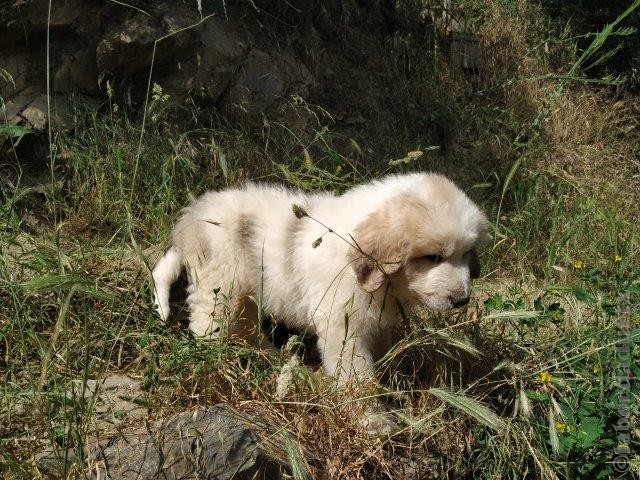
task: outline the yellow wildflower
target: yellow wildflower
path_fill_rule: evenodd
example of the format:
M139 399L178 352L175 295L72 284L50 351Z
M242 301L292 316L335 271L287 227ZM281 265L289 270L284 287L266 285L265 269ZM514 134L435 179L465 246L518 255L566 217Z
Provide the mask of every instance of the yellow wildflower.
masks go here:
M561 433L564 433L567 427L567 426L565 423L561 422L556 422L555 425L556 432L557 431Z
M547 371L546 370L540 373L540 379L542 383L550 383L552 379L552 378L551 374Z
M573 263L573 267L576 269L582 269L584 266L584 264L582 260L576 259Z
M595 374L599 374L601 371L601 367L598 365L597 365L593 367L593 373Z
M616 262L620 262L622 261L622 257L621 256L616 254L614 258L615 263Z

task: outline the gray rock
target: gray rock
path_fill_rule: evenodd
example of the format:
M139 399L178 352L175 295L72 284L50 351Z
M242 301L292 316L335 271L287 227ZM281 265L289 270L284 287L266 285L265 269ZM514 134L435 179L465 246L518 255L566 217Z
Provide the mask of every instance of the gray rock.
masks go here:
M233 478L252 478L260 472L262 478L277 478L279 466L269 461L260 448L257 438L242 417L223 406L213 406L206 409L180 413L167 419L133 431L125 432L122 436L100 442L89 452L92 474L97 478L109 478L115 480L166 478L194 479L199 478L226 480Z
M3 114L0 121L6 119L7 123L13 125L19 125L36 130L43 130L47 123L47 117L48 107L46 94L36 88L26 88L20 93L7 100L5 105ZM89 108L98 108L97 101L94 97L78 94L69 96L54 94L50 98L51 118L52 126L56 129L65 129L72 128L75 122L74 113L74 104L80 103ZM5 141L0 136L0 145Z
M79 461L73 452L67 452L66 456L60 452L55 452L48 450L35 455L35 463L43 480L50 480L65 479L69 477L69 473Z
M313 84L313 78L306 68L285 52L276 50L268 54L254 47L247 56L242 65L238 75L234 80L221 104L229 113L233 113L237 116L247 115L252 116L266 110L288 94L297 93L303 97L307 95L309 87Z
M112 88L141 104L146 92L148 77L153 59L153 82L159 84L174 103L179 104L190 98L242 121L262 118L260 114L271 108L275 115L291 94L306 97L315 81L302 62L288 50L253 29L246 28L220 16L212 16L202 20L195 6L163 0L148 5L146 13L110 2L83 2L79 0L60 0L52 11L51 62L51 85L53 93L67 95L81 93L101 97L107 79ZM0 96L7 101L33 90L40 94L46 90L46 48L43 30L46 25L48 3L41 0L12 0L8 2L6 15L0 21L0 64L14 80L0 83ZM46 120L37 112L29 111L29 123L40 128Z
M137 427L124 430L117 436L89 443L86 449L86 462L84 469L91 478L116 480L175 479L281 479L285 466L269 456L251 427L251 421L223 405L217 405L208 408L184 412ZM42 473L53 479L62 477L72 466L73 461L79 467L77 457L67 455L67 465L64 464L64 455L46 452L36 457L36 463Z
M79 49L74 49L61 56L57 65L53 78L53 87L56 92L73 92L98 93L98 70L97 70L95 49L90 47L84 47Z
M0 21L0 25L9 28L14 26L22 29L24 34L25 30L36 29L40 30L46 29L48 21L51 28L61 27L70 25L79 16L83 6L83 0L67 0L59 2L51 10L51 17L48 16L48 0L14 0L3 3L3 15Z
M87 380L84 390L81 381L75 382L69 391L68 396L80 397L83 393L86 402L91 401L92 407L92 422L97 429L107 428L112 425L117 425L123 422L142 418L147 415L147 401L139 381L127 376L119 375L112 375L98 381L91 379Z
M230 26L227 22L214 18L210 18L197 28L176 34L176 41L187 43L187 39L181 41L181 37L189 37L193 44L188 48L183 49L182 54L177 58L178 68L167 64L158 77L158 81L173 98L181 101L189 95L195 98L207 101L215 104L230 87L235 77L250 49L250 39ZM183 24L184 20L179 22L175 16L164 18L172 30Z
M163 34L161 27L153 17L141 15L129 19L122 25L114 25L110 31L101 39L97 46L96 53L97 70L116 73L125 77L150 65L153 52L154 41Z

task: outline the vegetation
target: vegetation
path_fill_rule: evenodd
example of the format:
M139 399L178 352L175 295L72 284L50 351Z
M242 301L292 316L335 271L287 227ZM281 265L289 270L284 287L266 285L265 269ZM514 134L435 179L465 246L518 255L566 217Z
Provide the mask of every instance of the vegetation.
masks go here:
M462 1L466 19L480 39L481 67L471 72L460 67L442 50L443 31L437 24L417 35L422 6L410 1L396 9L403 24L393 34L378 36L368 52L380 66L363 85L367 66L352 66L335 57L331 65L351 103L370 106L364 124L337 121L341 95L286 99L310 120L300 129L265 115L257 125L237 125L220 118L202 120L201 111L174 107L160 85L153 86L143 114L111 90L99 112L77 105L75 129L43 136L0 123L0 132L13 142L0 161L0 413L0 469L7 478L37 478L34 454L52 446L81 455L87 437L96 433L92 403L84 395L86 381L119 372L142 379L145 407L152 418L188 408L222 402L263 418L287 453L293 478L317 478L322 471L330 478L607 478L640 473L639 395L640 325L640 250L637 206L640 199L640 98L619 67L619 45L629 46L640 2L610 7L612 23L597 32L580 31L561 12L535 0ZM492 220L494 241L482 253L484 271L466 311L440 315L417 311L399 331L400 344L380 363L381 383L335 391L311 360L294 369L293 381L282 398L275 382L291 354L259 351L245 345L196 342L179 322L161 326L151 305L149 269L164 247L170 227L180 208L206 189L236 185L247 179L283 183L307 190L341 190L386 173L425 169L447 172L481 204ZM357 418L364 398L379 394L404 428L389 438L370 438L361 431ZM370 19L354 7L341 41L356 41ZM285 18L304 8L283 3L275 14ZM307 39L312 59L323 40ZM276 21L272 35L292 35ZM267 6L248 2L267 18ZM70 478L83 477L78 468L68 471ZM1 69L0 81L11 82Z

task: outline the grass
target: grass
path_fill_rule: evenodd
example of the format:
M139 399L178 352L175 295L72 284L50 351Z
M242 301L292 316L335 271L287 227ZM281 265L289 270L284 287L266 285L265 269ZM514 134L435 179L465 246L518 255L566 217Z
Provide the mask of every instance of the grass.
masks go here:
M387 76L370 80L386 93L397 86L397 104L416 103L400 117L392 105L355 136L332 121L333 112L292 97L290 103L310 115L312 122L302 131L266 118L260 130L230 125L220 118L209 124L182 121L160 88L152 87L144 130L139 116L111 94L100 112L85 111L79 104L75 131L49 136L55 157L45 170L30 158L2 162L0 252L0 358L1 394L0 468L8 478L37 478L34 454L54 446L62 458L73 452L80 458L88 436L118 429L95 422L95 405L84 396L85 382L119 372L142 380L143 402L150 418L219 402L261 417L294 478L316 478L322 471L330 478L606 478L616 475L616 448L627 443L629 465L638 472L640 440L632 427L629 438L619 436L623 417L637 426L639 337L629 338L629 363L619 334L638 327L640 320L639 234L635 208L639 198L637 94L586 84L572 37L550 22L536 2L486 2L477 12L477 27L493 54L484 73L474 77L455 69L440 54L419 49L421 40L399 37L380 48L403 49L401 59L389 56ZM290 355L256 350L245 345L196 343L181 324L159 325L150 302L149 267L165 245L166 235L181 206L206 189L237 185L247 178L280 182L307 190L339 191L387 172L435 168L453 175L495 220L494 243L483 252L484 275L476 284L471 306L466 311L441 316L419 311L398 329L399 345L378 365L383 382L339 391L309 362L294 368L293 380L284 396L274 387ZM380 396L405 428L389 439L374 439L362 433L358 420L365 397ZM617 377L632 375L628 417ZM426 127L436 123L449 132L442 139ZM344 89L363 89L344 76ZM406 154L412 150L424 150L422 158ZM82 478L78 467L68 475Z

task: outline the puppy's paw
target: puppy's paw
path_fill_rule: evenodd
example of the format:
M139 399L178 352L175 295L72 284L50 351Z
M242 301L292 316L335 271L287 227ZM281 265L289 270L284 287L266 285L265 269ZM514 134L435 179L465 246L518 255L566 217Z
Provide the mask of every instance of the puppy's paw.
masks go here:
M163 324L166 323L169 315L170 307L168 302L160 302L156 300L153 305L157 313L160 318L160 320Z
M400 429L392 414L381 406L375 406L365 410L363 417L361 420L361 424L365 433L371 436L384 436L392 434Z
M204 340L211 340L219 338L221 330L221 325L213 320L208 316L199 316L201 317L192 318L190 321L189 327L195 337Z

